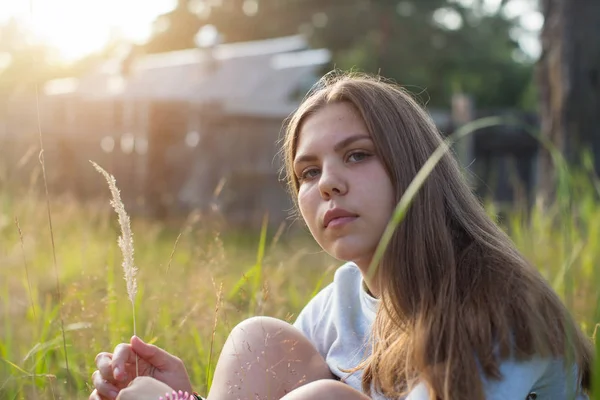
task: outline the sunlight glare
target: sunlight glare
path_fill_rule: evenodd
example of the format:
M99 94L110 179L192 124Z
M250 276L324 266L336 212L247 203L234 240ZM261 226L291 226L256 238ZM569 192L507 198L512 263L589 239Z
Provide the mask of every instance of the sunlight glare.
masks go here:
M0 21L13 17L23 22L27 28L32 31L37 40L58 50L62 59L72 61L102 49L112 39L124 39L139 43L148 39L152 29L152 23L157 16L174 8L176 0L130 0L126 1L112 0L6 0L0 2Z

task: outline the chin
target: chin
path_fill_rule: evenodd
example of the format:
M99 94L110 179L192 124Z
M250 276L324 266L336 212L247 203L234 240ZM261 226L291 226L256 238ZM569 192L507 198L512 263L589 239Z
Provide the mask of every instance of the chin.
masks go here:
M371 248L368 250L359 244L352 241L339 240L333 244L327 252L333 257L341 261L348 262L353 262L360 265L361 260L369 260L371 257L373 252Z

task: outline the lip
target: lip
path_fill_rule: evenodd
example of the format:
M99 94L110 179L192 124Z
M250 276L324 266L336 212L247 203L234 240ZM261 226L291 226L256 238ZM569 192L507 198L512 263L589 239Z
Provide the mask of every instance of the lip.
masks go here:
M323 220L323 225L325 229L332 224L332 223L337 226L346 223L359 216L356 214L340 208L334 208L327 211L324 215Z

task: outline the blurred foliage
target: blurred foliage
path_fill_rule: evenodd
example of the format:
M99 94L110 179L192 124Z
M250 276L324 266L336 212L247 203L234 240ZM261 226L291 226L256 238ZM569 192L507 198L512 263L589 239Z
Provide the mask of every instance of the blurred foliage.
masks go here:
M536 98L532 80L533 62L521 51L517 42L511 38L511 30L517 26L517 21L507 19L502 10L510 0L504 0L493 13L478 0L468 7L457 0L180 0L173 10L156 18L152 36L141 50L151 53L196 47L194 36L204 25L213 25L218 30L222 42L248 41L304 33L313 45L330 49L334 57L328 68L357 69L394 79L415 93L421 93L422 101L434 106L448 106L452 93L459 91L471 94L479 108L519 108L529 110L535 108ZM117 47L113 42L103 54L89 57L73 65L44 68L51 56L46 49L30 45L13 22L0 28L0 52L10 53L13 60L8 69L0 70L0 96L19 85L32 80L42 81L48 78L80 74Z
M26 192L0 191L0 363L0 399L88 399L90 391L90 376L95 368L94 357L99 351L111 351L117 344L128 340L132 332L131 311L122 274L121 257L117 243L120 228L106 198L82 204L69 196L52 197L53 243L50 238L45 197L37 184ZM187 220L164 223L134 216L132 223L135 245L135 260L139 270L136 306L138 334L182 358L196 390L206 394L217 358L230 331L239 321L254 315L267 315L291 321L314 294L332 281L334 270L341 264L321 251L300 224L282 229L242 232L224 224L220 214L193 214ZM563 166L557 202L550 207L518 205L505 207L488 200L485 206L490 215L508 233L518 248L554 287L587 335L591 336L600 318L600 238L600 180L588 170L574 171ZM62 343L61 318L65 326L69 366L67 371ZM54 251L57 257L57 268L52 263Z
M472 94L479 108L506 107L532 109L537 101L532 94L532 60L528 60L510 34L518 22L506 18L502 10L509 1L503 1L494 13L485 8L482 1L474 1L472 6L466 7L453 0L402 1L392 0L239 0L218 1L180 0L177 9L157 19L155 37L145 46L148 52L171 50L193 45L193 35L204 25L213 24L226 42L253 40L303 33L309 37L313 46L329 48L333 54L332 67L347 69L354 68L383 75L411 88L413 92L427 91L423 99L433 105L448 106L452 93L460 91Z

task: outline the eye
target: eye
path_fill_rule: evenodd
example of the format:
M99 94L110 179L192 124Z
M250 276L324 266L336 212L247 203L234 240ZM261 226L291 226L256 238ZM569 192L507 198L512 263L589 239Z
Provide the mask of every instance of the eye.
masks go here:
M302 172L299 178L300 182L307 180L309 180L315 178L318 174L319 173L319 169L315 168L309 168L302 171Z
M362 151L357 151L348 155L347 160L351 162L358 162L370 157L370 154L367 153Z

